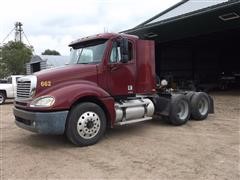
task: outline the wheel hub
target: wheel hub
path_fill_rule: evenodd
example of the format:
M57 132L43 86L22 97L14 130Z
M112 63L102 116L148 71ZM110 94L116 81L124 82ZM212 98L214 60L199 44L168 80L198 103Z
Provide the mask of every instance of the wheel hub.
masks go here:
M88 121L86 126L88 129L92 129L94 125L94 122L90 120L91 121Z
M205 115L207 113L208 109L208 103L207 99L203 98L199 101L198 108L198 109L201 115Z
M100 129L100 119L98 115L94 112L90 112L90 111L82 114L78 120L77 125L78 134L83 138L86 139L90 139L96 136Z
M178 116L181 120L185 120L187 118L189 109L188 108L187 102L183 101L181 101L178 105L178 109L179 107L178 112Z

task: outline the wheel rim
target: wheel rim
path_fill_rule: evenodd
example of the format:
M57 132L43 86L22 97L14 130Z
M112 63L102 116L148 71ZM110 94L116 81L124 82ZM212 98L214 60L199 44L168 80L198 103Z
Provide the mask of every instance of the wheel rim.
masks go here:
M4 98L1 94L0 96L0 104L2 104L4 100Z
M80 117L77 123L77 127L78 133L82 138L86 139L90 139L96 136L100 129L100 124L101 124L99 116L94 112L84 112Z
M205 115L208 111L208 102L206 98L201 98L198 104L198 108L199 112L201 115Z
M178 116L180 120L184 120L188 117L189 111L189 107L187 102L182 100L182 101L179 102L178 107L179 107Z

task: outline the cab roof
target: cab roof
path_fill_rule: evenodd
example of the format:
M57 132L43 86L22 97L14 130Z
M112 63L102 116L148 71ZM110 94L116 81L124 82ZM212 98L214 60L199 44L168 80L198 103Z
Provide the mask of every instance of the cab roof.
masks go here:
M69 45L69 46L73 46L77 44L86 42L94 40L109 39L115 38L118 37L125 37L129 39L133 39L134 40L139 39L139 37L134 35L131 35L123 33L100 33L102 34L98 34L94 35L81 38L77 39L78 40L72 41Z

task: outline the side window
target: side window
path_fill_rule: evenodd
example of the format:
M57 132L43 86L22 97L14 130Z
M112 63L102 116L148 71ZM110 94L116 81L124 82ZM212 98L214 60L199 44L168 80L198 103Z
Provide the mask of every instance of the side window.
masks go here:
M17 82L20 77L16 77L16 82Z
M121 59L120 47L118 43L115 41L114 40L112 47L110 58L110 63L116 63L120 61Z
M7 79L7 83L10 84L12 84L12 77L8 77Z
M116 63L120 62L121 58L120 44L118 42L114 41L112 47L110 58L110 63ZM133 57L133 53L132 44L131 42L128 42L128 45L129 59L127 60L131 61Z

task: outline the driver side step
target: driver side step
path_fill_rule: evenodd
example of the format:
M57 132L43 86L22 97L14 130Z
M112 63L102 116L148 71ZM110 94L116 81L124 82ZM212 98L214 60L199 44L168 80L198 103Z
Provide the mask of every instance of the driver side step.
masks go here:
M119 126L130 124L141 122L145 121L152 120L152 117L144 117L146 118L137 119L126 121L117 122L115 125L121 125Z

